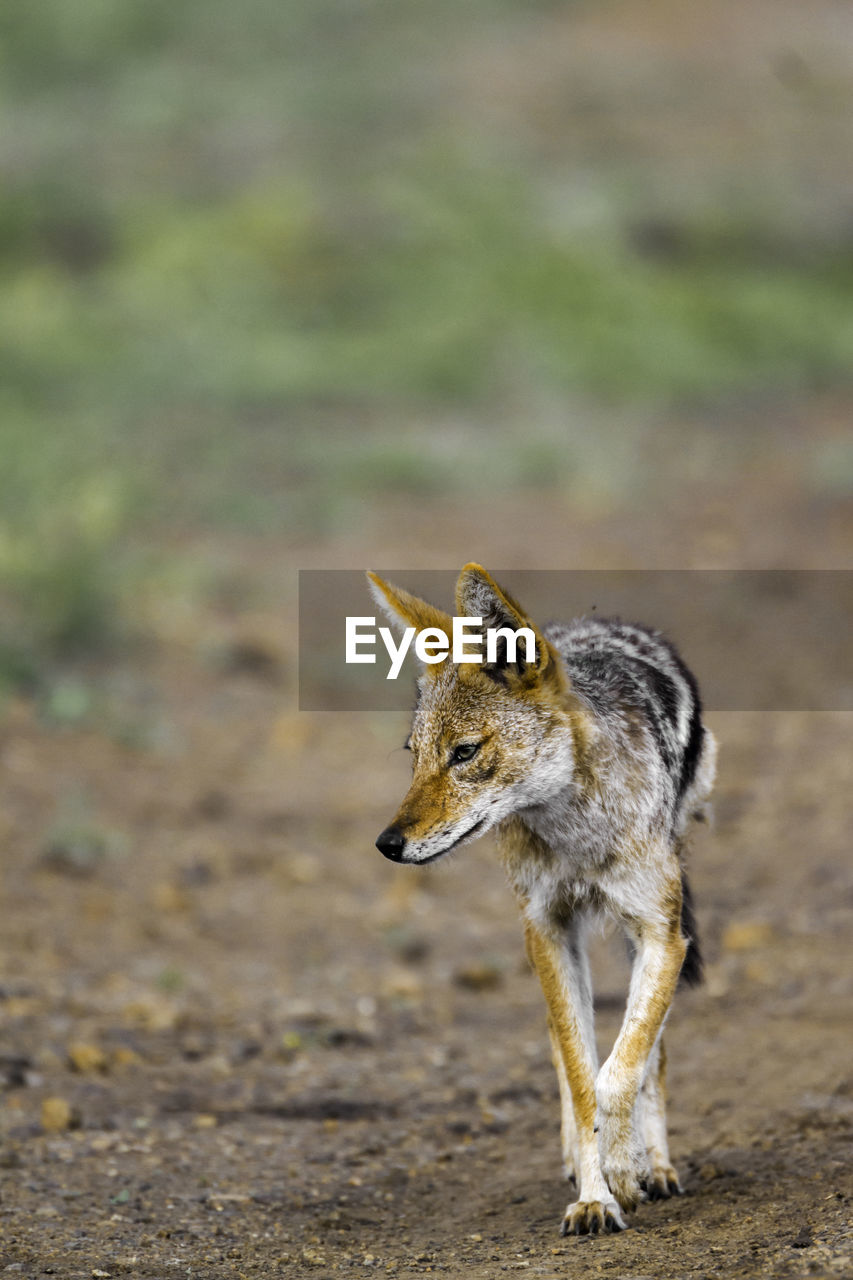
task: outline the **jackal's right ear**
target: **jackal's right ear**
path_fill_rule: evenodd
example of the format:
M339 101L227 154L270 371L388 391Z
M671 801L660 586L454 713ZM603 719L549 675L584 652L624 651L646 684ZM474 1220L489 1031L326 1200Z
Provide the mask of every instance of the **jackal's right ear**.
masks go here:
M481 667L484 673L505 683L510 678L520 681L523 686L531 686L551 680L561 687L564 680L561 665L553 648L517 602L479 564L470 563L461 570L456 589L456 611L461 616L482 617L484 630L509 628L513 632L525 627L532 631L535 639L535 662L529 663L520 656L514 666L507 663L505 644L498 649L498 661Z
M435 628L446 634L449 644L452 633L452 619L448 614L404 590L384 581L369 570L367 574L372 595L389 620L397 627L413 627L419 632L429 628Z

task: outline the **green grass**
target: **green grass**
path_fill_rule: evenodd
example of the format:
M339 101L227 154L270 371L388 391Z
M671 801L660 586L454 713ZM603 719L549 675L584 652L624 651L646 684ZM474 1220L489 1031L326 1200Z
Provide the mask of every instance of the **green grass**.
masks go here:
M605 215L595 220L555 216L553 192L567 180L560 166L445 104L447 51L477 46L481 36L519 33L554 6L483 0L425 7L406 0L358 6L339 0L192 0L116 5L106 0L6 0L0 20L1 105L11 149L0 197L0 573L0 682L27 683L39 661L90 650L119 631L130 541L208 525L316 535L357 522L364 499L388 493L470 492L478 486L575 488L599 469L609 442L589 445L578 403L656 415L685 402L850 385L853 356L853 246L824 232L824 210L797 225L761 177L740 174L737 199L705 175L702 200L674 203L664 238L639 234L649 209L631 160L607 160L583 173Z
M231 414L236 429L247 414L298 414L304 402L489 405L531 381L612 401L669 402L747 390L814 387L848 380L853 352L853 252L828 248L816 261L751 260L738 252L737 227L716 253L707 248L666 262L642 256L619 234L557 235L548 228L534 198L500 174L470 172L450 153L431 179L413 173L404 190L363 192L351 225L338 225L320 194L275 184L244 190L217 203L172 205L135 211L115 227L109 257L80 274L58 263L7 263L0 313L8 398L59 427L70 410L99 417L120 449L134 428L158 432L161 444L175 428L173 417L213 409ZM746 225L740 235L749 244L754 229Z

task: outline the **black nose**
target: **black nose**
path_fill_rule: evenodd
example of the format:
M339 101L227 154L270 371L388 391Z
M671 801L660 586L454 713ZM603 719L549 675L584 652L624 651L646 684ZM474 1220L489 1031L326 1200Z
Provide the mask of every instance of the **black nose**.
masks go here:
M386 858L396 862L401 862L406 841L402 833L398 828L392 826L385 829L376 840L376 846Z

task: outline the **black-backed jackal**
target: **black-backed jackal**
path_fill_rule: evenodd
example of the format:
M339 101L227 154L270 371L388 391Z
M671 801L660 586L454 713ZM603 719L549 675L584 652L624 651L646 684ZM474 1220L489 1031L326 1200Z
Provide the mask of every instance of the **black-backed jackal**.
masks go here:
M481 618L483 628L533 629L536 655L512 661L503 645L488 663L441 661L425 666L409 740L414 780L395 818L376 840L381 853L397 863L425 864L495 827L503 861L523 913L527 951L544 991L561 1100L563 1157L579 1193L564 1215L563 1234L618 1231L641 1198L665 1198L681 1190L668 1153L665 1111L665 1057L661 1031L680 977L690 985L700 980L701 962L682 854L688 820L699 813L713 783L716 743L702 722L697 683L673 647L657 631L593 617L539 629L479 565L468 564L457 581L456 615ZM625 1019L608 1059L598 1067L593 1021L593 1002L585 942L590 923L604 913L622 925L634 955ZM451 617L370 573L374 597L394 623L451 636Z

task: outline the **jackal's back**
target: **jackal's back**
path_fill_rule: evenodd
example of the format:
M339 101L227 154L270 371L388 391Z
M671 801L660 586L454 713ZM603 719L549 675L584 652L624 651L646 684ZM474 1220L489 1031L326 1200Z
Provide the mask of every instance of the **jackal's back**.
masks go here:
M638 717L647 725L658 759L672 780L676 811L705 797L693 794L697 789L703 753L709 749L710 737L702 723L702 704L696 680L672 644L660 632L644 626L605 618L582 618L567 624L553 623L544 632L560 653L575 693L603 725L622 726L628 716Z

